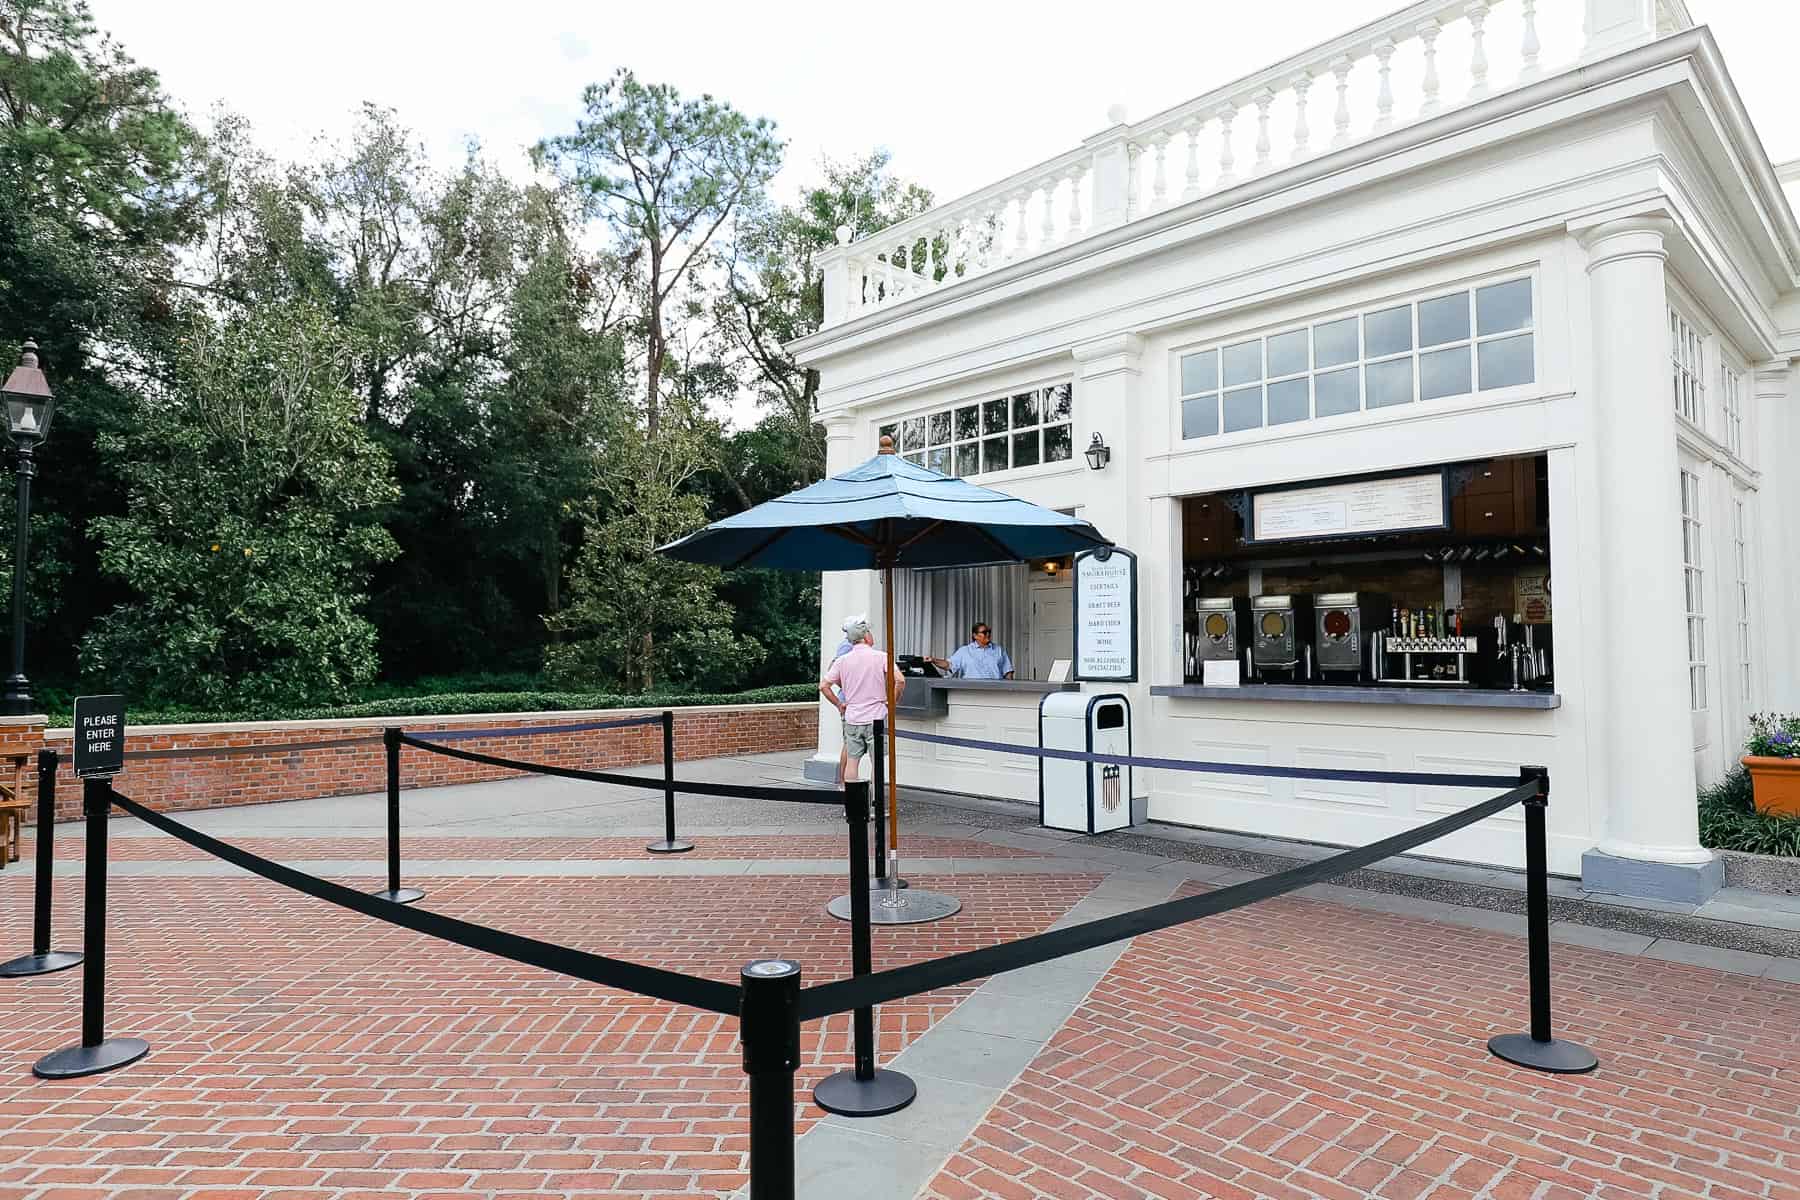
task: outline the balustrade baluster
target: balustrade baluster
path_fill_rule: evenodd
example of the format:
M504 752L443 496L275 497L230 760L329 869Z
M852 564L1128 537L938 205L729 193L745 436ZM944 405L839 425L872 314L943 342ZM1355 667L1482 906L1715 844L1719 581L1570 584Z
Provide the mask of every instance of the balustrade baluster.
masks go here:
M1165 163L1167 146L1170 140L1169 134L1161 133L1154 140L1154 171L1152 191L1151 211L1157 211L1165 207L1167 200L1167 183Z
M937 283L936 239L938 231L929 227L923 234L924 250L923 288L929 289Z
M1128 142L1126 146L1127 160L1126 219L1130 222L1142 214L1140 176L1140 161L1142 154L1142 147L1134 142Z
M847 263L848 281L846 300L846 313L847 319L857 314L864 306L865 269L861 260L849 259Z
M882 284L878 303L885 304L891 301L895 294L895 281L891 250L883 253L880 258L882 266Z
M1313 78L1310 72L1303 72L1290 83L1295 95L1296 109L1296 121L1294 129L1294 147L1292 160L1297 162L1309 156L1310 132L1307 121L1307 100Z
M1039 185L1043 205L1038 252L1043 252L1056 244L1056 228L1054 218L1054 201L1058 181L1053 178Z
M1337 98L1334 114L1334 134L1330 145L1335 148L1345 145L1349 139L1350 115L1347 98L1348 78L1355 62L1348 56L1338 56L1329 63L1335 81Z
M1378 132L1385 130L1393 124L1394 99L1391 82L1391 60L1396 48L1394 42L1386 37L1374 42L1372 49L1378 63L1379 81L1377 101L1377 118L1372 129Z
M1083 214L1081 200L1081 193L1088 170L1087 164L1079 164L1073 168L1068 177L1070 185L1070 200L1067 227L1067 241L1075 241L1083 233Z
M1491 6L1488 0L1475 0L1464 10L1471 27L1471 87L1469 93L1469 99L1479 99L1489 92L1487 80L1488 64L1484 46L1484 23Z
M1027 253L1029 232L1028 207L1031 194L1030 189L1025 189L1016 194L1017 216L1017 227L1012 256L1014 260L1025 258Z
M1439 95L1440 82L1437 69L1435 44L1442 27L1436 20L1429 20L1419 24L1416 28L1424 48L1424 74L1422 84L1423 101L1419 112L1422 117L1434 114L1440 108Z
M1258 109L1258 136L1255 144L1256 158L1253 168L1253 174L1265 173L1271 165L1270 153L1271 147L1269 135L1269 112L1274 96L1269 89L1264 88L1255 93L1252 98Z
M1523 32L1521 47L1521 66L1519 78L1523 81L1536 78L1540 72L1539 55L1541 47L1535 25L1535 12L1536 0L1522 0Z
M1225 104L1218 109L1216 114L1220 123L1220 142L1219 173L1215 186L1223 187L1235 181L1234 170L1233 123L1238 110L1233 104Z
M1191 117L1183 124L1186 135L1186 155L1185 186L1181 198L1184 203L1196 199L1200 194L1200 175L1198 142L1200 129L1203 122L1200 117Z

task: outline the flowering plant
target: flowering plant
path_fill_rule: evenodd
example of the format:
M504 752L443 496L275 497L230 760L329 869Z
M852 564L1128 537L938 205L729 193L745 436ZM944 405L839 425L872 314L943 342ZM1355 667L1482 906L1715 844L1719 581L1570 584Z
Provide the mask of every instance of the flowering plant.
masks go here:
M1750 719L1750 734L1746 743L1746 751L1753 756L1791 758L1800 757L1800 716L1769 713L1753 714Z

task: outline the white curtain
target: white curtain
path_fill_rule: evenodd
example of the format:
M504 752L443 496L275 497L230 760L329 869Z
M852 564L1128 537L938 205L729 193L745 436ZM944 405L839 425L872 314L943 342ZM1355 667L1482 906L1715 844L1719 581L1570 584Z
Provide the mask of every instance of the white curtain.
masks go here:
M986 621L993 629L993 640L1007 650L1021 679L1026 677L1030 651L1028 567L1021 563L986 567L937 570L900 570L895 572L895 651L899 654L913 654L947 658L971 640L970 629L976 621Z

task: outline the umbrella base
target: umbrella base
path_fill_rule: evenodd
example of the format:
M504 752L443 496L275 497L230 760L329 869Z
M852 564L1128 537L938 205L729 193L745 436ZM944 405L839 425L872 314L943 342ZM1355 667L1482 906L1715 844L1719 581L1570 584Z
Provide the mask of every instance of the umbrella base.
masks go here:
M875 926L929 923L955 915L962 907L960 900L947 894L916 888L906 892L899 906L890 906L880 899L872 898L870 905L870 923ZM834 898L827 906L827 912L838 920L851 921L851 896L844 895Z
M396 903L409 904L423 898L425 894L421 889L403 887L398 889L386 889L372 893L373 897Z
M12 959L0 965L0 978L19 978L52 973L74 967L83 961L83 953L53 950L43 954L31 954Z

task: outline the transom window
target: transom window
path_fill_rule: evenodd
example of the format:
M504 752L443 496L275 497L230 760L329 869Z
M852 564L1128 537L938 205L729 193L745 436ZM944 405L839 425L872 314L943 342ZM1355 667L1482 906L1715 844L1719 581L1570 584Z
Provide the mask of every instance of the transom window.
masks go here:
M1182 438L1191 439L1528 384L1535 381L1532 286L1526 277L1358 314L1183 355L1179 365Z
M1734 496L1732 519L1733 553L1737 607L1737 632L1738 668L1741 696L1747 710L1753 702L1752 689L1751 625L1750 614L1749 565L1747 506L1742 496Z
M946 408L879 426L879 435L894 437L896 451L912 462L943 474L964 477L1070 460L1073 452L1072 425L1072 383L1063 382Z
M1728 365L1721 363L1721 398L1725 441L1728 450L1740 458L1744 452L1741 374Z
M1691 709L1696 712L1707 710L1704 595L1700 478L1695 473L1682 469L1679 479L1681 502L1686 617Z
M1703 427L1705 403L1704 386L1704 339L1691 323L1676 310L1669 310L1672 362L1672 379L1674 406L1678 414L1698 427Z

